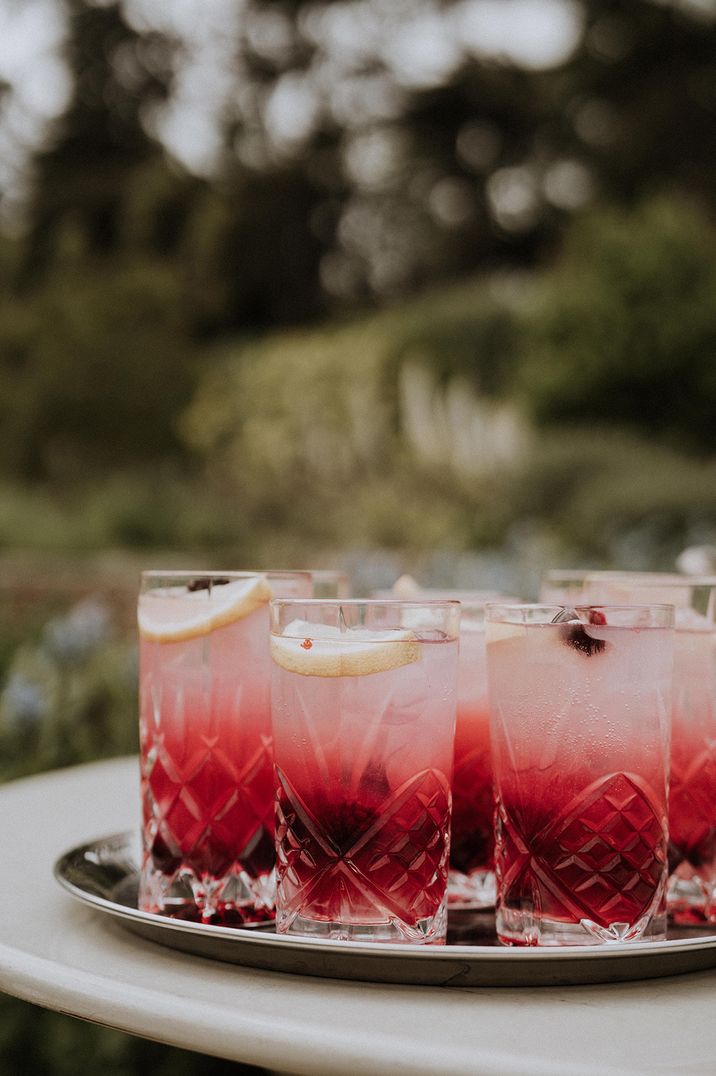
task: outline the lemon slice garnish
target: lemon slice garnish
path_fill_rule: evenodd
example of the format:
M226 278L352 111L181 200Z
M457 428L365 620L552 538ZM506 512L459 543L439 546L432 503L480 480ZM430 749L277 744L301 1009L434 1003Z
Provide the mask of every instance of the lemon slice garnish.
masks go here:
M274 662L285 670L303 675L324 677L361 676L388 671L420 660L420 643L412 631L398 629L389 631L358 628L344 631L334 627L301 621L295 621L288 625L283 635L271 635L271 652Z
M140 637L157 642L183 641L204 636L219 628L241 619L269 601L272 596L271 586L264 577L252 577L214 586L209 590L188 591L185 587L170 587L153 590L141 595L138 604L138 622Z

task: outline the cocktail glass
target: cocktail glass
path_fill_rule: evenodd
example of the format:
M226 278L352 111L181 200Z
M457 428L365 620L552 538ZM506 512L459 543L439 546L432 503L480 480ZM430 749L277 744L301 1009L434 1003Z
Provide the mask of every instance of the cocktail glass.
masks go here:
M138 905L144 910L205 923L239 925L272 917L275 896L272 751L270 709L269 599L275 594L311 595L311 578L308 573L184 572L144 572L138 606L140 649L140 737L143 843Z
M495 902L494 844L494 802L490 740L485 638L485 606L488 601L516 601L495 591L420 588L415 591L416 598L422 600L459 600L461 607L457 715L452 790L452 823L448 899L450 909L476 909L493 907Z
M667 602L675 606L675 637L669 811L669 862L671 874L667 894L667 906L672 917L682 924L716 921L716 576L697 577L672 574L632 573L616 579L594 573L586 580L586 593L602 601Z
M427 943L445 940L450 829L451 779L456 708L459 606L456 602L297 601L275 600L271 604L272 700L276 777L277 931L329 938Z
M496 809L497 934L508 945L581 945L665 937L664 895L667 875L667 799L674 612L671 606L609 606L487 605L487 654Z
M599 594L596 584L600 582L617 584L627 582L635 577L654 582L683 578L680 574L671 572L651 572L616 569L549 569L542 574L539 598L540 602L550 604L579 604L590 600L590 595Z
M497 601L500 596L465 592L452 592L461 601L460 650L458 672L458 701L452 788L453 808L448 898L450 907L471 909L493 907L495 902L494 843L494 801L486 659L485 606L487 600Z

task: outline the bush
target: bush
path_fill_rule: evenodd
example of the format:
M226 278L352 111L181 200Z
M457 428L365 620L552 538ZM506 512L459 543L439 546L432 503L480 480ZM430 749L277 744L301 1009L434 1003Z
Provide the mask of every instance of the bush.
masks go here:
M477 387L487 381L493 394L503 390L511 356L513 315L490 298L483 282L479 281L359 320L239 342L207 370L181 425L191 451L204 458L209 476L227 492L226 502L239 505L247 520L248 548L255 547L255 560L295 558L341 548L380 546L415 549L442 546L457 549L494 530L475 514L489 502L494 505L499 478L521 447L520 430L514 431L506 403L483 396Z
M566 427L544 433L534 444L531 452L517 471L506 493L516 517L541 521L581 561L622 567L673 568L675 557L688 545L713 539L716 534L716 461L699 465L689 457L629 433L602 427L586 428Z
M542 423L561 421L629 427L703 453L716 451L716 362L716 236L708 220L693 206L674 200L656 199L630 213L601 209L573 225L558 265L539 282L531 309L523 323L523 357L516 382L529 411Z
M128 266L79 271L71 266L40 291L23 297L8 296L0 309L0 413L3 427L0 468L6 475L65 480L101 473L102 468L133 465L182 453L173 422L190 397L193 380L178 282L170 269L146 261Z
M137 664L134 644L117 638L108 608L100 598L86 598L62 615L46 621L38 640L20 645L9 661L0 692L0 779L98 758L129 753L137 750Z

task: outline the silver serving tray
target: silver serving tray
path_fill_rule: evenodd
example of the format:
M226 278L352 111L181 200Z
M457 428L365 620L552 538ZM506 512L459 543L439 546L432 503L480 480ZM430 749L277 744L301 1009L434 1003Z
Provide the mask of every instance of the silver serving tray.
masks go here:
M144 938L192 954L259 969L322 977L388 983L459 987L490 986L559 986L637 980L716 968L716 937L711 928L670 928L668 941L594 946L542 948L504 948L495 941L493 913L452 913L447 946L413 946L382 943L346 942L277 935L269 924L240 928L205 926L140 911L137 907L139 843L136 833L119 833L70 850L55 863L56 880L74 897L97 910L117 918L121 924Z

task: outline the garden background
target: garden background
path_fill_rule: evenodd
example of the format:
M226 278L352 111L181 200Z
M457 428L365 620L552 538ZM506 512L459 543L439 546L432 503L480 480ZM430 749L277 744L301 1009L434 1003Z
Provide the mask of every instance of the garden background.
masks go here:
M136 749L136 656L132 613L141 567L339 567L351 572L359 594L410 571L424 584L499 587L533 597L544 566L671 568L680 549L716 544L716 2L699 0L0 0L0 775L3 779ZM0 1062L8 1073L217 1073L237 1068L148 1044L3 999L0 1005Z

